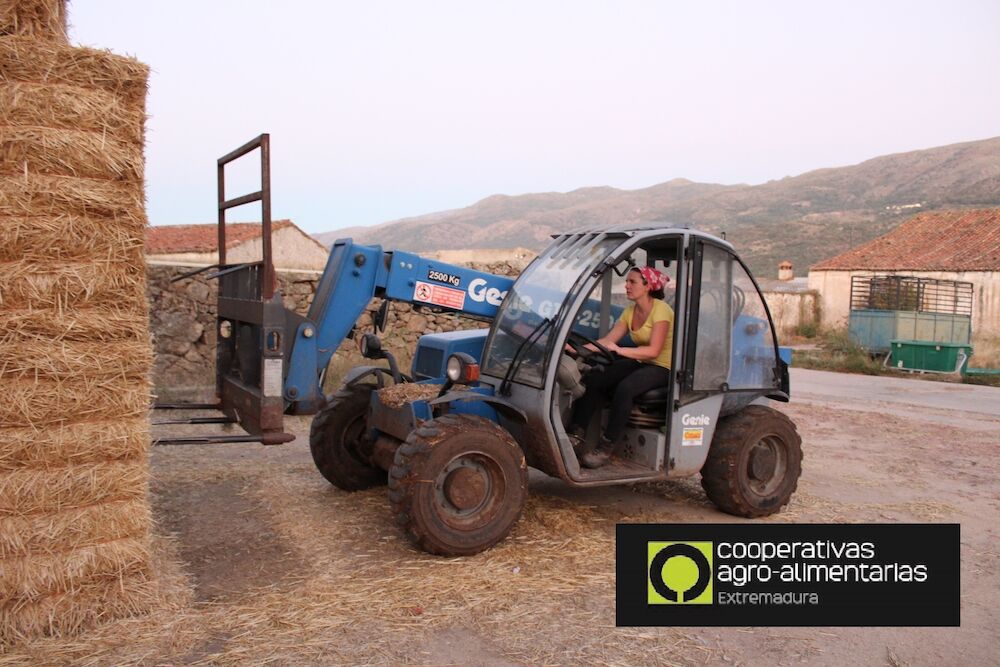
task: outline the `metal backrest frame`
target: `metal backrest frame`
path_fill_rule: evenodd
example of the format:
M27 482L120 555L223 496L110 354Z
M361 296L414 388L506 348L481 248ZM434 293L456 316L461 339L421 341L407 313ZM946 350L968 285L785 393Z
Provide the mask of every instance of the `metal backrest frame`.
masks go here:
M262 436L261 441L267 444L288 439L283 432L285 355L287 317L276 282L272 253L272 238L269 134L263 134L217 160L219 271L217 321L217 391L221 410L252 434ZM262 261L231 265L226 264L226 214L228 210L254 202L261 202ZM255 192L226 199L225 165L258 149L260 153L261 189Z
M275 294L275 275L272 256L271 235L272 222L271 218L270 157L269 134L264 133L217 160L218 201L218 250L220 266L226 266L226 210L257 201L261 202L262 248L262 261L264 268L262 279L262 298L269 299ZM225 196L225 166L230 163L258 148L260 149L261 170L261 188L257 191L227 200Z

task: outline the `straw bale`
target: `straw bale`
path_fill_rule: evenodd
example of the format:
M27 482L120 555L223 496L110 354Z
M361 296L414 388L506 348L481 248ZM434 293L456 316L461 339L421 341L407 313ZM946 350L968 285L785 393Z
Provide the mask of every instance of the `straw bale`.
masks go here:
M13 35L29 36L36 39L67 41L67 25L66 0L1 0L0 5L0 36Z
M124 261L132 261L143 252L145 226L142 220L121 220L115 225L102 225L101 221L74 215L24 216L0 218L0 262L27 260L40 263L54 261L82 261L96 257L120 259ZM94 229L101 229L102 234L94 234Z
M5 397L0 403L0 428L42 426L60 423L97 419L104 420L138 418L147 414L150 404L150 388L147 382L135 380L126 383L116 380L82 377L56 381L50 380L41 380L29 382L2 377L0 381L0 396Z
M102 227L94 230L95 235L99 235L104 227L139 219L145 220L143 190L137 184L105 180L31 174L16 177L0 178L0 216L30 216L67 214L87 216L102 223Z
M150 539L152 571L156 574L152 585L136 588L144 604L151 603L152 614L128 614L125 618L113 619L106 617L109 622L88 629L86 633L64 633L45 638L37 637L22 643L4 643L6 639L15 637L18 633L10 632L0 639L0 665L7 667L36 667L40 665L156 665L206 663L193 655L201 644L217 634L211 619L231 613L228 609L209 605L195 605L191 579L185 572L178 554L179 547L175 538L153 534ZM131 586L136 582L131 578L125 582Z
M148 326L144 248L143 140L148 66L104 51L69 47L64 40L38 38L65 36L65 0L0 0L0 325L0 437L6 443L0 452L0 653L6 643L36 635L74 632L100 621L145 611L155 598L149 543L148 464L151 347Z
M33 339L49 341L91 341L95 344L118 341L149 340L147 306L145 302L141 303L135 302L77 309L72 311L45 308L5 309L0 317L0 345L11 344L16 341Z
M93 132L125 142L139 145L143 143L145 115L141 108L126 105L115 95L103 90L94 89L86 90L62 84L3 81L0 85L0 116L8 126L31 126Z
M7 37L0 40L0 81L27 82L51 85L67 85L79 88L83 91L102 90L118 97L126 107L144 110L149 67L137 60L116 55L108 51L79 47L73 48L55 43L20 37Z
M141 144L122 142L108 136L93 132L37 127L0 127L0 174L16 176L29 173L137 182L142 181L144 161Z
M40 468L107 461L144 460L148 452L149 438L147 427L147 418L143 416L132 420L106 420L54 425L43 429L27 427L0 430L0 440L4 445L0 450L0 471L22 468Z
M142 381L147 377L152 358L149 341L118 342L113 345L96 345L90 342L52 341L31 340L15 342L0 348L0 376L11 379L49 378L54 380L84 376L95 378L118 379L126 383L137 380Z
M28 601L71 590L103 580L115 580L148 571L150 559L148 539L144 537L116 540L77 549L68 552L0 560L0 599L16 599Z
M109 581L103 580L79 586L75 589L27 603L20 601L7 602L0 606L0 644L10 644L27 638L45 634L54 635L74 634L85 628L101 622L147 612L157 601L157 589L149 573L144 572Z
M68 466L58 469L43 470L27 469L0 472L0 516L18 516L47 513L119 500L146 498L149 466L144 462L113 462Z
M149 533L151 526L151 516L147 498L109 502L50 513L21 516L0 516L0 559L64 552L99 544L109 541L141 537Z
M0 307L14 309L27 306L46 308L74 308L94 305L141 301L145 299L146 277L142 258L137 249L136 256L131 263L96 259L90 262L52 262L45 264L29 261L0 262Z

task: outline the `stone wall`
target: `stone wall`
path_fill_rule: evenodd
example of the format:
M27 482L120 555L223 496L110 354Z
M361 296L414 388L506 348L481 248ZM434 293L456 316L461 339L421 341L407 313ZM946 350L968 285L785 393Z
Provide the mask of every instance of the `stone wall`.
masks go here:
M147 268L148 287L146 292L150 302L150 316L155 352L153 379L154 388L159 398L170 400L181 398L206 399L214 393L215 366L217 281L206 279L204 273L171 284L172 279L196 268L189 265L151 264ZM278 271L278 281L286 306L304 314L311 303L319 276L317 272Z

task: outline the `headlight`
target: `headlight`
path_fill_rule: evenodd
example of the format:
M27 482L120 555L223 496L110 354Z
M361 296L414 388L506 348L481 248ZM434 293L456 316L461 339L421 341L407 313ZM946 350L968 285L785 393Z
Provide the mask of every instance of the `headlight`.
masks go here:
M449 358L447 365L447 369L446 374L449 380L456 382L461 378L461 360L454 356Z
M452 383L467 384L474 382L479 379L479 366L475 359L469 355L464 353L457 353L450 356L447 362L446 369L446 376Z

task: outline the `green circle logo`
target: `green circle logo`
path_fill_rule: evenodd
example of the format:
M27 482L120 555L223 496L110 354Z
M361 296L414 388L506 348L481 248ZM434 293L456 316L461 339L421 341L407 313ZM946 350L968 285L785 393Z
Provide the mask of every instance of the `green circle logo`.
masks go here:
M652 604L713 604L712 586L712 568L714 545L710 542L648 542L648 591L647 603Z

